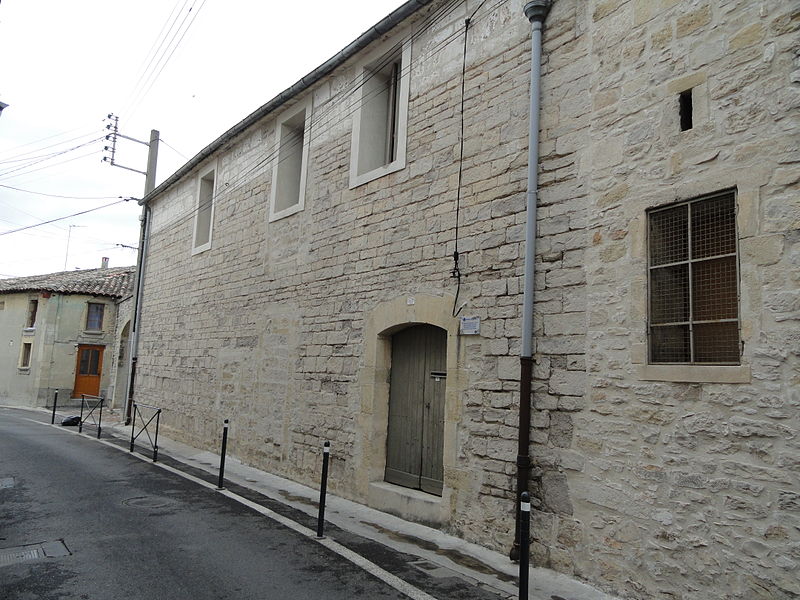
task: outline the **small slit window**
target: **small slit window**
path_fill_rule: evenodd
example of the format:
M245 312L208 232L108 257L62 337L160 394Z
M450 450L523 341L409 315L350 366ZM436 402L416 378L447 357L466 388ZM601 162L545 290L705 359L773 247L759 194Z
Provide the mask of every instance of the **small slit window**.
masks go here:
M679 98L679 107L680 125L681 131L686 131L693 128L693 109L692 90L690 89L680 93Z
M735 194L729 192L650 211L648 215L649 275L649 354L651 363L677 363L734 365L740 363L740 337L738 285L738 263Z

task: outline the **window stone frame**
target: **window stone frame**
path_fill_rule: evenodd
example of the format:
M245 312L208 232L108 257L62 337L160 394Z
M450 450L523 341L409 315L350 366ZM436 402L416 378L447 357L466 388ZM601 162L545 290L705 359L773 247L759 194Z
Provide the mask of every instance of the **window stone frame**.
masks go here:
M351 189L405 168L407 163L407 148L410 77L412 54L412 40L404 40L402 44L387 42L360 61L356 67L357 107L353 114L349 186ZM399 52L400 62L400 75L399 79L395 159L388 163L361 173L358 167L361 153L366 151L361 136L364 111L364 96L366 89L363 84L371 66L382 60Z

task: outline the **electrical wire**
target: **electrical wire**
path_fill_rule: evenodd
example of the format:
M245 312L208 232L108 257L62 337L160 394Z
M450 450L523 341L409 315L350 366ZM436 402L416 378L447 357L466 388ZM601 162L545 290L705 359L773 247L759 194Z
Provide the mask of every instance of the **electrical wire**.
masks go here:
M451 0L432 12L424 27L417 29L410 35L400 40L375 63L370 73L365 77L359 76L328 100L320 110L315 111L317 118L316 123L312 114L311 130L316 131L315 135L304 136L304 144L310 144L321 136L327 129L319 129L340 122L351 115L363 104L371 99L369 96L359 96L355 94L384 67L388 65L397 52L404 44L412 42L443 19L465 0ZM215 191L213 202L217 201L222 193L231 193L250 181L252 174L278 157L279 164L280 141L266 149L267 154L244 166L238 177L233 182L233 187L227 186L225 190ZM460 36L460 31L456 31L431 51L421 57L411 61L404 68L401 74L409 73L414 65L440 51L451 41ZM193 217L200 208L197 207L179 216L162 227L170 227ZM349 105L345 105L344 110L336 101L348 95L356 98ZM295 149L299 142L295 141L285 148L291 156L291 150ZM372 96L381 92L377 89ZM499 5L508 0L500 0Z
M389 62L396 54L396 50L404 44L419 37L436 23L442 20L459 5L463 4L463 0L453 0L439 8L440 13L423 27L416 31L393 46L375 66L372 73L367 77L358 77L347 88L347 95L356 96L355 92L359 91L373 75ZM341 106L332 101L336 96L326 102L328 106L319 111L320 117L315 129L315 135L304 136L304 144L310 144L321 136L327 129L320 130L321 125L330 126L351 116L365 101L364 96L358 97L342 112ZM230 182L226 188L215 192L212 202L217 202L223 193L230 194L252 180L251 174L255 173L260 168L278 158L278 165L283 159L279 157L280 143L278 142L268 149L268 154L255 160L248 165L244 165L237 178ZM458 29L446 37L424 55L411 60L402 72L407 73L421 62L430 58L461 37L462 30ZM150 234L155 238L160 232L171 230L174 226L193 218L200 208L196 207L160 226L158 231L154 231ZM509 0L499 0L490 7L490 11L506 3ZM314 120L312 115L312 127L314 127ZM294 142L295 149L299 142ZM292 150L290 145L286 150Z
M163 138L160 138L159 141L172 150L184 159L188 161L189 157L186 156L178 150L171 145L166 142Z
M15 158L4 159L0 160L0 165L11 163L15 163L29 161L33 161L40 158L45 159L59 152L60 151L54 151L50 153L34 156L28 156L31 154L45 150L84 138L86 138L96 134L98 132L91 132L60 142L24 153L15 155Z
M0 181L9 178L13 178L53 166L70 161L61 161L52 165L46 165L37 169L25 170L35 165L69 153L104 139L103 137L99 137L60 152L56 153L49 157L33 161L25 165L19 166L0 172ZM91 153L92 154L100 152L99 150ZM20 174L19 171L25 171ZM18 173L15 175L10 175L14 173Z
M53 134L52 134L45 137L13 147L12 147L0 152L0 156L15 152L19 149L46 141L55 138L71 134L82 129L89 127L88 123L67 131ZM33 150L27 153L39 151L37 150ZM46 149L48 146L40 149Z
M458 248L459 234L460 208L462 188L463 163L464 145L464 114L465 92L466 69L468 40L468 35L471 18L465 20L463 35L464 39L462 61L461 81L460 92L460 122L459 145L459 155L457 185L456 200L455 223L454 248L453 257L454 265L451 273L451 277L455 278L457 283L456 292L453 303L452 317L455 317L461 311L456 309L460 293L461 279L461 274Z
M128 97L128 103L132 100L139 86L149 69L167 37L177 21L177 15L183 9L177 10L181 0L176 0L172 10L152 44L141 64L138 70L139 75ZM164 33L170 21L172 22L166 34ZM123 114L127 112L127 108L131 104L127 103ZM184 0L183 7L187 4L189 0Z
M326 101L327 107L320 110L315 110L312 116L308 139L309 144L314 138L311 132L328 123L324 120L335 118L337 112L341 107L337 104L337 100L358 91L392 60L398 50L406 43L412 42L429 29L446 17L450 10L461 4L464 0L449 0L431 13L425 26L416 30L410 35L400 40L372 66L372 71L365 77L357 77L349 84L341 89ZM277 156L280 149L280 144L276 143L266 149L267 154L258 159L256 163L250 163L240 175L239 179L243 180L262 166L270 162ZM363 104L364 98L359 96L354 104L345 107L345 117L349 116L355 111L350 109L357 109L359 104ZM224 191L229 192L239 188L235 187ZM412 65L410 63L405 71L409 71ZM292 150L290 145L286 150ZM376 91L373 96L380 92Z
M91 152L51 164L41 166L41 167L20 173L15 174L8 177L3 176L2 180L12 179L50 168L70 162L95 155L99 154L103 151L97 150Z
M31 236L50 239L60 239L68 228L52 223L47 226L59 231L36 231L38 232L24 231L20 234ZM9 208L33 218L40 222L45 221L41 217L23 210L16 206L4 204ZM111 240L97 238L93 236L83 235L83 239L102 244L112 244ZM7 223L11 225L21 226L21 224L2 219L0 221ZM111 199L114 197L97 197L94 199ZM124 199L123 197L117 196L116 198ZM1 187L9 187L7 186L0 186Z
M132 105L126 117L131 118L138 109L142 102L147 96L154 85L167 65L204 6L207 0L202 0L199 8L191 15L191 19L180 35L180 37L167 55L163 53L162 58L166 55L166 59L161 64L161 58L156 64L157 72L153 71L154 75L145 89ZM178 29L169 43L171 44L180 31L183 24L192 12L196 4L196 1L189 9L186 14Z
M9 230L4 232L0 232L0 236L7 235L49 224L71 218L99 210L125 202L126 202L130 199L123 199L97 207L89 209L68 215L52 219L35 224L18 228L13 230Z
M280 151L279 144L275 144L268 155L245 167L238 178L232 182L234 186L215 192L213 201L216 202L223 193L229 194L238 189L243 185L252 180L249 175L265 164L274 160ZM461 37L461 30L459 29L444 39L433 49L421 57L412 60L407 67L408 70L422 61L430 58L442 50L453 41ZM191 218L198 212L199 206L161 226L160 230L152 232L154 237L162 230L169 230L174 226ZM338 114L334 114L331 118L338 117L336 123L348 117L360 107L365 98L361 97L351 104L343 116L340 110ZM409 40L422 34L435 23L431 22L423 28L405 40ZM452 9L464 0L455 0L448 5L443 5ZM493 5L492 9L504 4L508 0L500 0ZM437 21L443 19L450 11L445 11L437 17ZM351 91L357 91L365 84L364 80ZM392 48L395 49L406 42L402 40ZM395 54L390 50L385 56L391 57ZM388 64L388 59L379 63L383 65ZM338 109L339 105L334 105L332 111ZM376 66L374 72L379 70L382 66ZM309 144L313 141L312 136L309 136ZM284 159L278 158L278 164ZM317 137L322 134L318 130ZM332 123L329 119L326 125ZM329 100L328 106L332 105Z
M350 84L326 101L322 108L315 108L310 129L312 131L339 122L355 113L359 108L381 93L379 89L374 91L369 95L359 95L355 93L360 90L385 67L393 60L399 50L407 43L411 43L425 32L447 16L450 9L463 2L463 0L452 0L436 10L426 26L414 32L409 36L400 40L377 61L371 65L370 73L366 77L358 76ZM401 77L409 73L412 67L435 54L446 46L453 39L459 36L461 32L456 32L444 40L427 54L411 61L400 72ZM273 160L279 154L281 142L277 142L267 149L267 154L260 159L257 164L251 164L246 170L241 173L240 179L245 177L261 166ZM348 95L351 96L350 104L341 105L338 101ZM308 137L308 144L319 138L312 133ZM286 150L293 150L296 144L287 146ZM229 192L236 188L226 190Z
M55 198L68 199L93 200L103 200L115 198L122 198L122 196L73 196L59 195L23 189L11 186L0 184L0 188L5 188L20 192L42 196Z

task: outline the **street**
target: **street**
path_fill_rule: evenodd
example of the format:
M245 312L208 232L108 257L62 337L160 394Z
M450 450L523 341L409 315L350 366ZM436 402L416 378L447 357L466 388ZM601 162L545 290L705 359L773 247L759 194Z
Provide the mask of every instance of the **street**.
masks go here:
M320 544L265 517L223 495L132 456L69 431L30 421L25 412L0 408L0 599L9 600L72 598L87 600L229 599L356 598L405 598L405 595Z

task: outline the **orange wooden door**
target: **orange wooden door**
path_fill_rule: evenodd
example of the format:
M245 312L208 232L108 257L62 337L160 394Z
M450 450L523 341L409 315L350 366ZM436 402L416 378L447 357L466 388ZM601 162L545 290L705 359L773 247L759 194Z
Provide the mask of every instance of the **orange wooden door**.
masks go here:
M96 396L99 395L104 346L79 345L77 355L76 373L73 393L73 397L79 397L83 394Z

